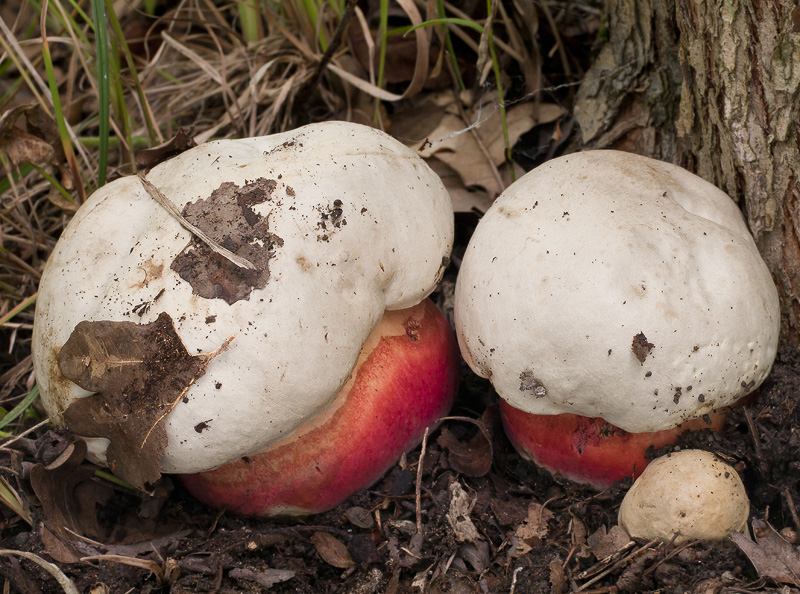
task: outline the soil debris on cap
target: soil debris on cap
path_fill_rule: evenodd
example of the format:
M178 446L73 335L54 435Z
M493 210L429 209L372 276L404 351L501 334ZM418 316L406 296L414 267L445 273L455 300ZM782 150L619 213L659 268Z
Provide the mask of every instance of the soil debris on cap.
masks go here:
M655 345L649 342L643 332L640 332L633 337L632 346L632 351L642 366L646 358L654 347Z
M107 321L83 321L76 326L59 354L59 367L64 376L82 388L97 393L74 401L64 412L65 421L77 435L88 437L102 437L110 440L107 455L109 466L115 474L136 487L147 490L161 476L159 461L168 443L164 422L166 417L195 381L204 374L209 362L230 343L230 339L213 352L190 355L175 330L170 315L162 312L155 321L147 324Z
M264 288L269 277L268 261L273 254L275 247L283 246L283 240L268 232L268 219L254 212L253 207L271 199L271 195L277 185L277 181L259 178L240 187L231 182L224 182L207 197L186 205L182 212L183 217L228 250L254 264L254 270L240 268L221 255L216 253L195 237L173 261L170 267L191 285L195 294L208 299L223 299L229 304L248 298L253 289Z

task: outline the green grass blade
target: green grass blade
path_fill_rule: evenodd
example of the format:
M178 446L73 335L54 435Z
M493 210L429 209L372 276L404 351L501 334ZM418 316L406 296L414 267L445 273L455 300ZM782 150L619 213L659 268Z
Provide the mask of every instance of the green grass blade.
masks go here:
M148 129L148 134L151 144L155 145L161 141L159 137L157 124L153 121L151 110L147 108L148 102L135 66L135 61L126 40L119 21L113 9L113 0L106 0L107 16L115 36L119 41L120 46L125 56L126 62L131 73L131 77L134 83L144 115L145 122Z
M99 122L98 120L100 144L98 152L98 188L105 185L108 165L108 141L110 129L110 95L109 72L109 46L106 13L104 0L91 0L91 10L95 33L95 44L97 72Z
M0 420L0 430L4 427L24 413L33 403L39 395L39 388L37 383L33 388L23 399L20 403L19 403Z
M260 38L260 13L257 0L238 0L238 10L241 23L241 29L247 43L256 43Z

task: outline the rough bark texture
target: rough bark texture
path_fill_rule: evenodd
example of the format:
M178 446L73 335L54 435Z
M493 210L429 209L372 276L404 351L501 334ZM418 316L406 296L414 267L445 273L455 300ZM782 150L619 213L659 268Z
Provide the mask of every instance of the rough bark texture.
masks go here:
M609 0L606 7L609 36L580 90L575 108L584 146L599 147L612 146L679 163L721 187L741 205L761 251L779 287L784 312L783 341L800 344L800 141L797 136L800 114L800 6L790 0Z

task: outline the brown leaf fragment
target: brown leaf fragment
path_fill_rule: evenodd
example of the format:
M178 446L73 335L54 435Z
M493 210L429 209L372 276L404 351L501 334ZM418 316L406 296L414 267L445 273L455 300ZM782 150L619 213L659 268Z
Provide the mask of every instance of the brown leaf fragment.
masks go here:
M561 594L565 591L567 583L566 582L566 577L561 563L555 562L551 562L549 565L549 577L551 588L551 594Z
M609 530L603 525L587 538L587 543L594 555L598 560L602 560L618 552L631 542L631 539L623 529L616 525Z
M55 122L37 104L26 104L17 106L4 112L0 116L0 151L4 152L10 161L16 166L26 162L41 166L63 162L64 156ZM25 130L20 127L20 123L24 125Z
M295 577L295 572L291 570L270 568L263 570L256 571L243 568L234 568L229 573L229 577L239 580L244 580L254 582L263 587L268 588L276 584L287 581Z
M453 469L466 476L473 477L485 476L491 469L493 457L492 437L493 433L493 422L496 422L496 410L489 407L479 419L474 419L467 417L448 417L443 420L452 421L462 421L475 425L478 430L467 440L461 440L446 427L443 427L437 440L437 444L448 452L448 462Z
M321 558L330 565L342 569L346 569L355 565L355 564L346 546L339 540L335 537L325 532L317 531L312 534L310 539Z
M15 167L27 162L39 166L43 166L49 164L53 159L55 154L52 147L43 140L33 135L13 127L0 137L0 150L5 153L8 158Z
M190 356L175 330L170 315L163 311L155 321L147 324L106 321L83 321L77 325L60 351L59 364L62 374L83 388L97 394L73 402L64 413L65 422L74 433L87 437L103 437L110 440L107 455L110 468L118 476L136 487L148 490L160 477L159 461L167 445L164 419L196 380L204 374L209 363L229 341L213 352Z
M193 136L193 129L187 130L179 128L175 135L167 141L157 146L141 150L136 153L135 159L138 166L146 169L150 169L163 162L193 147L197 146Z
M637 359L643 365L644 361L655 345L647 341L647 337L641 331L633 337L632 346L632 350Z
M104 505L113 493L111 487L92 480L94 469L88 466L82 466L87 450L86 443L79 440L66 447L59 457L46 466L40 463L34 464L30 471L30 480L33 490L42 506L43 524L41 528L41 537L49 555L57 561L64 563L74 563L85 555L85 551L79 549L73 541L76 535L85 536L94 540L102 537L97 517L97 506Z
M800 550L784 539L769 523L754 518L752 525L755 536L756 542L737 532L733 533L731 539L742 550L752 563L760 577L770 579L777 583L800 586Z
M171 268L192 286L194 293L206 299L220 298L231 304L243 299L247 299L254 288L264 288L269 277L268 261L277 247L283 244L283 240L268 232L268 219L256 213L253 207L269 200L277 184L275 180L259 178L240 187L230 182L224 182L207 197L186 205L181 212L184 218L226 249L254 265L254 269L241 268L211 249L195 236L187 247L172 261Z
M359 506L354 506L347 509L345 513L348 520L357 527L364 529L372 529L376 525L373 517L369 510Z

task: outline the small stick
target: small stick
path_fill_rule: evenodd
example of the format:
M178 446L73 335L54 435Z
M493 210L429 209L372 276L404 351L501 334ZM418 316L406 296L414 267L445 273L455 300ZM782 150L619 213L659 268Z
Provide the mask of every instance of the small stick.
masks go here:
M589 587L616 569L637 557L648 550L654 545L659 542L660 538L655 538L627 556L614 563L614 564L596 576L582 585L576 592L583 592Z
M421 451L418 463L415 494L416 504L416 525L418 534L422 534L423 530L421 518L421 484L423 468L423 462L425 454L429 429L426 427L423 437Z
M783 492L785 498L791 514L796 529L800 532L800 517L798 517L798 513L792 497L787 487Z
M139 172L138 176L144 188L150 197L152 198L173 216L182 226L208 246L211 250L225 258L240 268L251 270L256 270L256 266L246 259L228 250L186 219L177 208L157 187L147 180L143 172Z
M766 463L763 457L761 446L758 433L756 429L755 424L749 409L745 406L744 411L745 417L751 434L753 439L756 457L759 463L758 469L763 479L766 475Z

